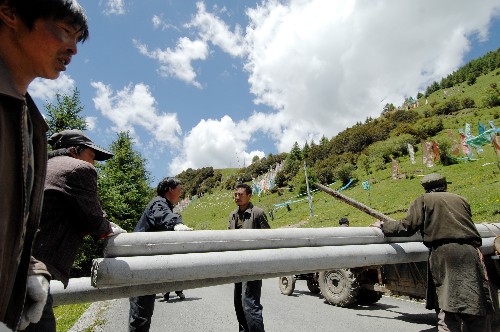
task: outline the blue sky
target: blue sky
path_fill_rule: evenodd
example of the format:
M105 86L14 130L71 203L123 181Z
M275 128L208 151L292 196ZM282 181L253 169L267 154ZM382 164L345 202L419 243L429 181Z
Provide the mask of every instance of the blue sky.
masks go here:
M420 0L354 0L226 1L152 0L79 0L89 17L90 39L79 45L78 53L58 80L35 80L29 90L42 111L45 103L53 100L56 93L69 94L78 87L89 127L88 135L102 147L109 147L119 131L130 131L137 149L146 160L154 184L163 177L177 174L185 169L211 166L215 168L240 167L250 164L252 157L289 151L293 143L318 142L323 135L328 138L368 117L378 117L386 103L402 104L405 97L413 96L470 60L500 47L500 0Z

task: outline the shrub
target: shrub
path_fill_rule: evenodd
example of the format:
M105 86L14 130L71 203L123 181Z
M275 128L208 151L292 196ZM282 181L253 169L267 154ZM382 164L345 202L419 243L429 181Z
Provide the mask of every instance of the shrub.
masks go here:
M416 133L416 137L419 139L425 139L430 136L433 136L442 130L444 127L442 119L439 117L431 117L431 118L419 120L414 126Z
M440 115L444 115L454 113L461 109L460 101L455 97L451 97L451 98L443 103L438 105L435 109L436 114Z
M463 109L468 108L474 108L475 106L475 102L472 98L468 97L466 97L462 99L461 104L462 102L462 107Z
M486 93L483 97L483 103L484 107L491 108L496 106L500 106L500 94L498 90L493 88L489 88L486 92Z

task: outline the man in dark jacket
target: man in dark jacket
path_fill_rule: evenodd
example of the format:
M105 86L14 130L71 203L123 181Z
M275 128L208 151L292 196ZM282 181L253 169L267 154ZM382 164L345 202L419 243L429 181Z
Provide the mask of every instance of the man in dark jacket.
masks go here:
M262 313L263 308L260 302L262 282L262 280L256 280L236 283L234 290L234 304L240 332L261 332L265 331ZM228 229L269 229L270 227L265 212L260 208L255 206L250 202L252 194L252 188L245 184L239 184L235 186L234 197L235 202L239 207L229 215L229 220Z
M70 276L70 270L85 236L90 235L95 241L125 231L105 219L97 191L97 173L94 164L95 160L102 161L112 158L113 154L97 146L80 130L65 130L51 136L49 142L53 150L49 153L42 211L39 229L33 247L33 256L45 264L53 279L61 281L67 287ZM49 293L42 317L38 323L29 325L25 331L56 331L56 323L52 306L52 297Z
M446 178L440 174L434 173L425 176L421 182L426 192L411 203L406 217L400 221L388 222L378 221L371 226L381 228L385 236L411 236L419 230L423 238L423 242L430 250L428 262L428 270L427 309L440 309L438 316L438 331L491 331L490 323L488 315L494 312L492 295L482 255L479 248L482 242L481 238L473 222L470 207L465 197L446 192L447 188ZM438 308L434 301L437 294Z
M150 201L135 228L134 232L180 231L190 231L193 229L183 224L182 217L177 213L173 212L174 205L178 203L182 194L182 185L180 181L173 177L167 177L160 181L157 187L157 196ZM129 331L140 332L145 332L149 331L155 303L155 294L129 298L130 305L129 318Z
M40 317L47 295L49 274L43 264L31 258L32 243L38 226L40 216L47 159L46 123L27 92L29 84L37 77L56 79L77 52L77 43L85 40L88 36L87 18L77 1L59 0L0 0L0 186L1 190L0 209L0 326L4 324L10 329L16 330L23 315L25 321L37 322Z

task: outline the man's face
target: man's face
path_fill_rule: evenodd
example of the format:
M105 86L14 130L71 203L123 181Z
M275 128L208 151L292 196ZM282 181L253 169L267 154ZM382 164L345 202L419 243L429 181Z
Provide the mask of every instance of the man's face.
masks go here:
M74 158L88 162L92 164L95 164L95 151L91 148L85 148L78 154L73 155Z
M234 199L236 204L241 207L242 206L246 206L249 204L251 197L251 193L250 195L245 192L247 191L243 188L237 188L234 192Z
M177 185L175 188L171 189L167 192L167 198L172 204L176 204L178 203L183 192L183 190L182 185Z
M18 46L20 53L21 59L25 66L23 67L25 79L40 77L50 79L55 79L59 77L61 71L65 71L68 64L70 63L72 56L77 54L77 43L81 35L79 27L70 24L63 20L41 19L37 19L32 30L30 30L25 26L19 27L19 32Z

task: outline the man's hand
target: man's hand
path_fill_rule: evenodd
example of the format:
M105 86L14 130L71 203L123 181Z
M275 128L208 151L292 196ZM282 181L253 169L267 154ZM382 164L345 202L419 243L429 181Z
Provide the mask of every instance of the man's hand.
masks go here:
M383 221L377 220L376 222L370 225L370 227L376 227L382 229L383 227Z
M42 315L44 307L46 303L47 298L49 289L49 282L44 276L39 274L30 275L27 280L27 291L26 295L25 304L22 315L21 320L19 327L20 330L24 330L30 323L37 323L40 319Z
M113 236L122 233L127 233L127 231L123 229L114 223L112 222L110 222L111 227L112 229L112 233L111 233L107 236Z
M181 223L174 225L174 231L191 231L194 229L192 228L191 228Z

